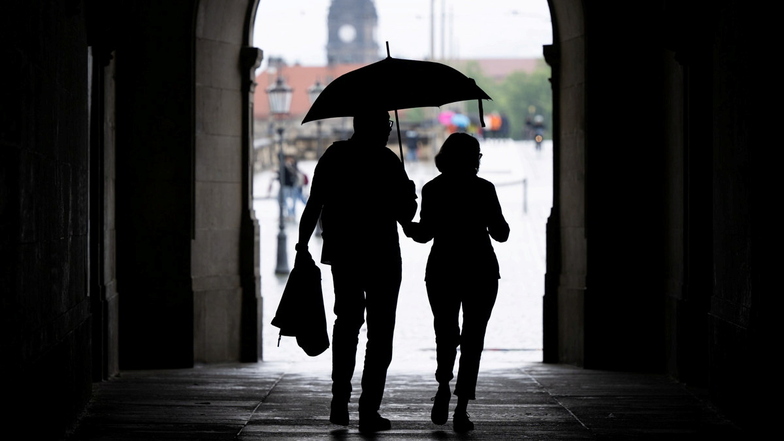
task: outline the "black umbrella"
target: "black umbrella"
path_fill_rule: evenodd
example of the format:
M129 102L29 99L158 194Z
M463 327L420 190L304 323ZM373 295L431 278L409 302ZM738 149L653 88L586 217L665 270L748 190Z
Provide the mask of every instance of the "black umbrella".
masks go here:
M484 127L482 99L491 99L474 81L457 70L444 64L433 62L393 58L389 56L389 49L387 44L387 58L347 73L335 79L326 86L312 105L302 123L328 118L354 116L369 109L381 109L395 112L395 118L398 119L397 110L402 109L422 107L439 107L448 103L477 99L481 123ZM402 157L402 145L399 124L397 124L398 138Z

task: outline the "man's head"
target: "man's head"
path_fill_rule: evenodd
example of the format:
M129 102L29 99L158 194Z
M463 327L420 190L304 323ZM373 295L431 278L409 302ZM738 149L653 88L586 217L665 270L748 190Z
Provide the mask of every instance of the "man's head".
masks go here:
M372 139L387 142L392 126L388 111L378 110L376 111L368 111L354 116L353 121L353 125L355 136L364 139Z

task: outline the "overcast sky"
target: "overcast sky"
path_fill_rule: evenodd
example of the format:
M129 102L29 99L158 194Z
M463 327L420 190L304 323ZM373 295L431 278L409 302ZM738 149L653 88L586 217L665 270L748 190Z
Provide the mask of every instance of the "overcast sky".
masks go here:
M430 58L432 48L436 58L529 58L542 57L542 46L552 42L551 22L546 0L432 0L435 13L434 42L431 46L431 1L425 0L374 0L378 16L378 42L380 46L380 58L385 53L385 42L389 42L391 55L398 58L421 59ZM308 66L326 65L327 19L330 0L260 0L254 35L254 45L264 50L264 58L281 56L290 64L298 63Z

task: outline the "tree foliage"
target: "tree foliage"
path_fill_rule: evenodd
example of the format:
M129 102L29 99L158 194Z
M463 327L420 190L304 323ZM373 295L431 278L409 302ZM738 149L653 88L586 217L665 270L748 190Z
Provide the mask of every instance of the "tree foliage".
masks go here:
M468 63L463 70L464 74L475 79L478 85L492 97L493 101L485 101L484 106L485 115L495 111L506 118L509 124L509 136L517 140L529 138L526 128L526 119L532 120L535 115L540 115L544 118L545 130L545 137L550 137L552 124L552 92L549 80L551 74L549 66L542 59L532 73L517 71L512 73L499 82L487 77L481 70L478 63ZM475 113L475 109L471 109L468 114Z
M552 104L552 92L549 80L551 74L550 67L541 59L533 72L514 71L501 81L494 80L483 73L478 63L474 62L461 63L459 69L467 76L474 79L480 87L492 97L492 101L483 101L483 109L485 115L495 112L505 117L508 127L507 135L516 140L532 139L532 135L527 129L526 120L533 120L536 115L540 115L544 118L545 138L551 138ZM403 121L415 124L422 124L432 117L432 113L422 108L401 110ZM445 105L444 109L458 109L468 115L474 120L478 120L478 109L475 102L470 101Z

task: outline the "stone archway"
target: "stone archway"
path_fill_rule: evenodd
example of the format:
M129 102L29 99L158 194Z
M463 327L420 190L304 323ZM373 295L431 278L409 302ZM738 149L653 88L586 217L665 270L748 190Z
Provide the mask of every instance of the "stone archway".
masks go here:
M544 340L544 362L570 361L581 362L583 355L584 300L586 281L587 261L585 231L585 74L584 70L585 52L584 14L580 3L558 0L549 0L553 28L553 45L545 48L545 59L552 68L553 106L553 207L547 228L547 272L545 280L543 332Z
M194 241L191 255L194 299L194 359L198 362L208 362L234 360L257 362L261 357L261 309L259 275L259 249L258 226L252 206L250 159L252 147L252 99L255 69L261 61L261 51L251 46L253 25L258 0L227 2L215 0L200 0L196 14L195 47L195 197Z
M154 58L143 52L131 53L145 61L144 65L181 65L181 61L170 55L185 56L192 69L173 83L174 89L153 89L145 95L133 96L135 89L120 87L118 112L126 127L134 125L153 127L166 135L162 140L148 134L142 138L123 139L118 145L118 156L124 156L119 172L118 194L124 195L118 203L118 216L124 224L117 236L126 247L118 256L118 272L122 272L123 312L133 303L129 316L135 325L120 334L132 339L130 346L140 348L132 355L145 361L125 366L146 367L155 365L161 352L170 357L173 347L181 352L170 365L180 366L194 362L213 362L234 360L253 361L261 358L258 226L251 205L249 159L252 126L250 122L254 66L260 61L261 53L249 44L258 1L225 3L215 0L193 2L190 19L179 15L173 29L165 50L154 48ZM144 161L151 156L160 157L163 150L177 158L176 171L181 178L176 181L178 207L159 234L172 243L164 249L163 268L148 267L135 273L141 261L128 261L132 257L149 258L158 254L161 248L151 242L138 242L136 232L128 233L132 215L149 209L149 202L166 205L154 186L141 189L130 184L129 175L148 176L150 170L160 174L159 180L170 183L171 170L162 171ZM188 135L177 137L165 130L152 108L164 95L175 92L182 97L178 128L190 128ZM160 353L150 353L145 341L150 339L135 333L141 328L151 338L162 334L171 339L168 328L180 330L175 342L161 344ZM170 320L174 313L178 320L156 328L142 318L152 312L156 321ZM141 71L125 63L119 73L127 79ZM165 19L146 11L142 18L155 23ZM151 74L150 82L170 81L168 76ZM122 51L133 47L120 47L120 61L134 60ZM186 42L193 45L192 54L180 54ZM138 106L149 106L149 113L132 113ZM155 278L160 269L169 272L164 279ZM138 248L138 252L128 253L129 245ZM173 7L161 7L171 16ZM141 231L146 225L138 224L132 228ZM121 356L129 347L126 340ZM578 91L579 84L567 86ZM140 145L149 150L139 153ZM166 237L170 229L176 236ZM162 280L169 285L158 286Z
M120 296L119 321L120 369L192 366L194 362L257 361L260 357L257 227L250 205L250 182L247 157L250 149L250 98L252 71L262 54L248 46L256 1L227 2L204 0L179 5L156 3L126 11L141 24L137 35L119 41L117 51L117 275Z

